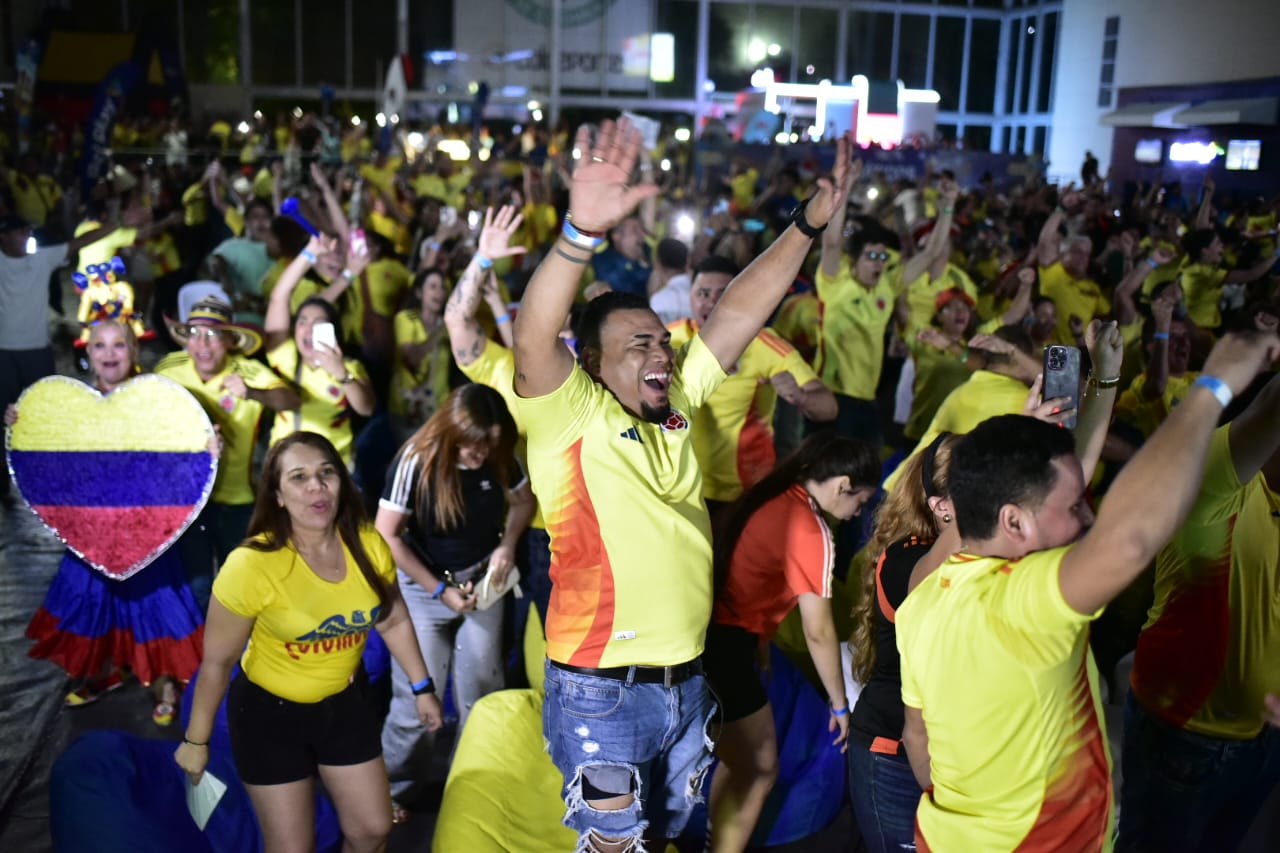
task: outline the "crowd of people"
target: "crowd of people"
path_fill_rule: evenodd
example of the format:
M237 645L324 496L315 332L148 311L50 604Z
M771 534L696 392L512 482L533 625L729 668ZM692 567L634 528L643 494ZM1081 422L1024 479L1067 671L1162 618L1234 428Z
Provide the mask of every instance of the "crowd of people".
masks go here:
M334 800L348 850L375 850L408 814L436 730L513 681L508 662L530 611L545 630L543 732L580 850L640 851L682 834L707 788L710 850L746 850L778 775L778 734L759 654L793 617L813 687L828 703L826 748L847 752L849 797L868 850L1233 850L1280 778L1280 573L1280 402L1276 226L1280 200L1219 203L1208 177L1195 209L1175 191L1112 187L1092 168L1080 186L960 184L947 171L893 184L864 170L847 138L825 149L830 165L734 159L722 171L659 167L668 150L649 150L626 121L473 140L465 162L394 127L378 138L304 117L251 127L237 153L229 128L215 128L216 157L198 164L175 139L163 167L124 158L83 198L27 158L0 173L0 406L13 424L21 390L55 369L46 308L61 309L59 271L122 259L134 299L114 316L84 318L90 379L107 394L143 369L145 360L200 401L218 431L218 474L207 506L171 551L128 582L107 581L69 555L28 633L77 682L67 705L85 706L128 673L156 687L155 722L170 725L180 684L197 679L177 762L195 781L205 769L216 709L225 701L236 766L269 849L288 849L313 832L315 776ZM389 709L377 702L361 661L374 628L392 655ZM1103 705L1124 703L1123 786L1114 792ZM1079 373L1060 383L1044 353L1078 351Z

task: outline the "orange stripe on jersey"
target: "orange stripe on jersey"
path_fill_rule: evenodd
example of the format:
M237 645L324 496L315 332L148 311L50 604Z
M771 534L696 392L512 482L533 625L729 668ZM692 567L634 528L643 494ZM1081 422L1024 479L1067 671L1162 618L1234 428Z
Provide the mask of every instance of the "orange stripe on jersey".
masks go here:
M1035 823L1015 850L1029 853L1056 851L1090 851L1102 849L1107 839L1112 796L1112 782L1107 760L1102 729L1098 719L1088 673L1088 652L1082 656L1072 695L1065 699L1071 707L1070 723L1076 727L1066 740L1063 753L1051 771L1043 802Z
M887 556L887 550L880 555L875 571L875 586L878 603L881 612L889 623L894 624L896 619L896 611L890 604L884 591L881 576L883 566Z
M794 347L788 342L772 331L768 329L764 329L757 335L757 339L767 346L776 353L781 356L785 356L794 351Z
M611 637L615 606L613 577L598 518L585 482L581 460L582 438L563 453L563 479L557 491L561 497L552 511L545 514L552 550L550 573L553 584L548 610L546 630L548 658L575 666L597 667Z
M736 472L739 482L744 490L754 485L765 477L772 469L776 460L776 452L770 426L762 420L753 404L746 414L742 428L739 433L735 461Z
M1143 630L1138 640L1131 683L1136 695L1150 712L1181 728L1197 713L1216 688L1223 674L1232 640L1232 621L1230 605L1231 545L1237 516L1230 520L1225 551L1208 566L1203 575L1173 591L1153 624Z

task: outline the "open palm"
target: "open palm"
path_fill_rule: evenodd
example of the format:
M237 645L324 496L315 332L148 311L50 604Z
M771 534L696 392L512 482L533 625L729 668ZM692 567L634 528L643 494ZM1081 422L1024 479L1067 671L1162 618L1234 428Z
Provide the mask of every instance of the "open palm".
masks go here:
M579 127L574 146L582 154L572 175L570 187L570 208L573 224L577 229L595 232L605 232L628 216L643 200L658 193L658 186L648 184L629 186L629 179L638 157L641 145L641 133L625 117L616 123L608 120L602 122L593 147L588 126Z
M493 208L486 208L483 226L477 241L477 250L480 255L493 260L527 252L526 247L509 244L512 237L521 224L523 217L514 206L507 205L500 208L495 215Z

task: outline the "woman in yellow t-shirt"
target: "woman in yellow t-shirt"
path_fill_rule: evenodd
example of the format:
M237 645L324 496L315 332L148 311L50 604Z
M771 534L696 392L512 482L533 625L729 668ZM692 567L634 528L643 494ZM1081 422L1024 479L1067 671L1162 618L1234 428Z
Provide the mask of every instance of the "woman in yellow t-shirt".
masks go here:
M303 430L319 433L332 442L349 468L353 460L352 413L367 417L373 413L376 397L365 368L358 360L344 357L339 340L340 319L337 309L323 295L308 297L290 319L289 306L294 288L311 265L320 241L313 241L313 245L299 254L286 269L272 292L265 320L265 335L268 363L283 380L293 385L301 397L299 409L278 411L273 420L269 443L275 444L291 433ZM323 340L317 340L316 328L327 324L329 329Z
M442 273L434 269L428 269L415 276L414 295L418 302L418 308L407 308L397 313L394 319L395 348L394 363L388 407L396 440L402 444L435 412L438 403L444 400L450 389L450 355L448 334L442 319L447 291Z
M174 759L196 784L207 766L214 718L225 694L233 760L254 808L267 851L314 846L314 777L318 771L336 806L346 850L382 849L392 825L389 785L381 754L380 722L369 701L359 667L368 631L376 627L397 663L410 679L417 722L434 731L442 724L442 710L397 585L392 554L365 516L359 493L333 445L315 433L297 432L268 450L247 543L231 553L215 583L205 629L203 662L195 689L189 724ZM243 671L227 689L237 658Z

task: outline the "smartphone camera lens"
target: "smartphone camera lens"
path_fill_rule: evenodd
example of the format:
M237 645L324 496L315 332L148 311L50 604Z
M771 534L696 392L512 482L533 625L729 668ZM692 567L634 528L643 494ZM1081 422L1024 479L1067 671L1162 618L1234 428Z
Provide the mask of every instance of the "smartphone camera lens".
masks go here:
M1051 347L1048 354L1047 365L1050 370L1062 370L1066 363L1065 352L1062 347Z

